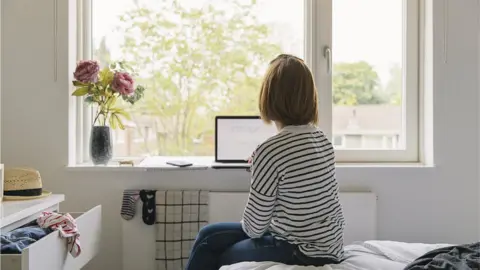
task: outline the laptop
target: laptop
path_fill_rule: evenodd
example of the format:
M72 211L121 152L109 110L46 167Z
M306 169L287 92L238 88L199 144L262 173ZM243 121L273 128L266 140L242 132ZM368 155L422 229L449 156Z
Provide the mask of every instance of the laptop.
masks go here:
M215 119L215 162L212 164L212 168L249 168L250 166L248 159L256 148L260 144L270 137L276 134L277 130L274 124L268 125L263 122L259 116L217 116Z

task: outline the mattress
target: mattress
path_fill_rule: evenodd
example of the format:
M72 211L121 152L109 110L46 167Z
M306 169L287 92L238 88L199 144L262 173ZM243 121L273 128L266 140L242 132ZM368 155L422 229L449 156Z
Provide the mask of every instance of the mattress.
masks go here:
M321 267L317 267L289 266L282 264L271 262L244 262L222 267L220 270L387 270L400 270L404 269L406 265L412 262L417 258L430 251L439 248L450 246L449 244L434 244L408 243L389 241L365 241L367 242L356 243L345 247L345 259L342 263L335 265L328 265Z

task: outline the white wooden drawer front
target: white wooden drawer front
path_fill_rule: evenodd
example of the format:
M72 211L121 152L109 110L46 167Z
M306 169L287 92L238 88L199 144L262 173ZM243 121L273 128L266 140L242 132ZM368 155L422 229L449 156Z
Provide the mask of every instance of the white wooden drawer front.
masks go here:
M66 240L60 237L59 232L54 232L46 236L23 250L22 254L16 255L1 255L1 269L10 270L73 270L80 269L88 263L91 259L97 255L100 246L101 232L101 206L96 206L89 211L84 213L70 213L75 218L80 234L80 241L82 252L77 258L73 258L67 249Z

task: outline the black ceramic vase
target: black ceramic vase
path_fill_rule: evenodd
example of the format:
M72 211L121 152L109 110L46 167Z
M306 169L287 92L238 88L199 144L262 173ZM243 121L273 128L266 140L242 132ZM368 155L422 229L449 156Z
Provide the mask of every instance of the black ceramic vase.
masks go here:
M107 165L110 160L111 160L112 156L112 143L111 138L110 127L106 126L93 126L91 131L90 142L90 154L92 162L96 165Z

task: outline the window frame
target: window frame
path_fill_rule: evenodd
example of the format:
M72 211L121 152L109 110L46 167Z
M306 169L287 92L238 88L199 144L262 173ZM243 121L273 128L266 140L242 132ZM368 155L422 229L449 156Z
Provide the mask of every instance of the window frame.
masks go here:
M419 98L420 90L419 85L420 59L420 28L422 16L420 10L423 0L403 0L403 64L404 69L403 76L402 110L403 116L402 127L405 149L392 150L382 149L336 149L336 158L338 162L353 163L390 163L395 162L402 163L419 162ZM316 34L320 36L315 39L318 45L312 47L317 48L315 60L317 59L313 68L318 89L319 100L320 127L329 138L333 138L333 118L332 85L332 74L327 69L331 69L332 61L328 56L326 49L330 49L330 56L335 49L332 45L333 0L314 1L314 9L317 13L316 24L320 26Z
M76 104L76 139L75 152L76 163L79 164L90 162L89 143L90 134L93 122L93 111L94 109L85 103L82 97L74 97ZM92 13L92 1L94 0L76 0L77 7L77 61L92 58Z
M404 26L403 37L403 66L406 70L403 74L403 100L402 105L403 119L402 134L405 139L405 149L399 150L392 150L380 149L376 150L350 149L341 148L336 150L336 160L341 163L415 163L420 161L419 137L420 131L419 126L420 107L419 109L420 88L421 40L420 27L423 16L420 11L424 0L403 0L403 22ZM313 72L318 90L319 98L319 117L320 127L330 140L334 140L332 132L333 127L332 76L331 72L332 64L331 56L334 49L332 45L333 0L305 0L305 39L304 48L305 60ZM92 28L92 0L77 0L77 59L91 59L93 55ZM89 154L89 140L92 123L93 108L85 104L82 98L76 98L76 121L77 135L75 151L76 163L85 163L90 161ZM314 25L321 26L316 29Z

